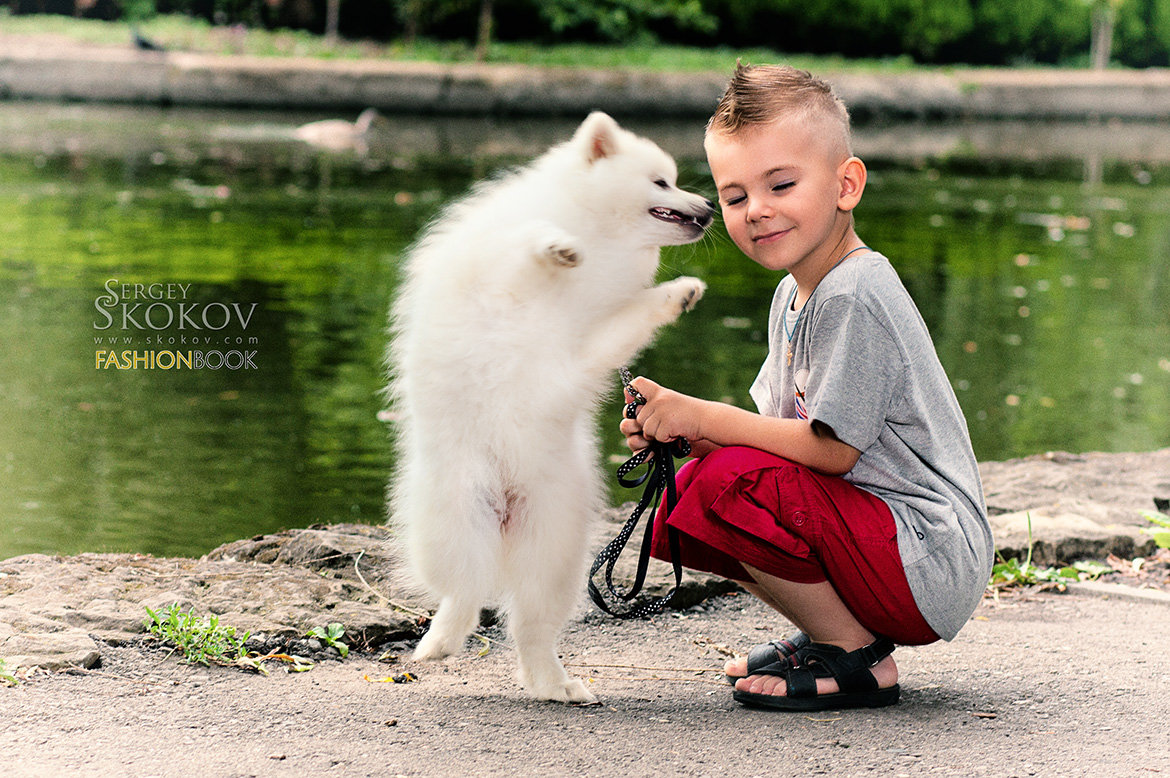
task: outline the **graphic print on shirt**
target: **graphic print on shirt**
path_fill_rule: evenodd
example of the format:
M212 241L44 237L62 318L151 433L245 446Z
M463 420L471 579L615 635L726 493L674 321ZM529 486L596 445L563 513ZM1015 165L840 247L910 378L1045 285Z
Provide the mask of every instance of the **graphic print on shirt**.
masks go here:
M797 417L803 420L808 420L808 415L805 394L809 376L809 369L802 368L795 373L794 378L794 400Z

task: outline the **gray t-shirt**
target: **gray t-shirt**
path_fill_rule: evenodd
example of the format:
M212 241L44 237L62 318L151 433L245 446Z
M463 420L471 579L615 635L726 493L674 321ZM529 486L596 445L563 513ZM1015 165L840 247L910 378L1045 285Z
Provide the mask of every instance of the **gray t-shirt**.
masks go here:
M828 424L840 440L861 451L860 459L843 478L886 501L895 519L899 549L911 591L925 620L940 637L951 641L978 605L991 571L994 549L978 470L964 418L921 315L887 259L874 251L849 257L826 275L800 312L785 310L796 281L789 275L778 286L769 315L770 351L750 391L761 414L786 418L808 418Z

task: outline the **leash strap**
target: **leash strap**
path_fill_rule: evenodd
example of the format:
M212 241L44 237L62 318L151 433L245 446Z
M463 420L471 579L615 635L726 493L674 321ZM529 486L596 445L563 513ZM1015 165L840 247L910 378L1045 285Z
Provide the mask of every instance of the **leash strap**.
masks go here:
M662 611L679 589L682 575L679 534L673 527L666 527L675 580L675 586L664 595L654 598L642 598L628 610L618 611L610 604L594 581L595 574L605 566L604 581L606 592L612 600L629 603L642 591L649 562L654 519L664 495L667 515L672 511L677 501L674 458L690 455L690 444L684 440L669 442L654 441L648 448L636 453L617 469L618 484L626 488L634 488L646 484L641 497L619 534L596 556L589 574L588 589L591 599L604 612L620 618L644 618ZM645 525L635 579L628 591L622 592L615 587L612 578L615 565L648 506L652 508L650 518ZM630 373L623 367L621 373L624 387L634 399L633 405L643 405L646 401L630 384ZM628 475L645 464L647 470L633 479Z

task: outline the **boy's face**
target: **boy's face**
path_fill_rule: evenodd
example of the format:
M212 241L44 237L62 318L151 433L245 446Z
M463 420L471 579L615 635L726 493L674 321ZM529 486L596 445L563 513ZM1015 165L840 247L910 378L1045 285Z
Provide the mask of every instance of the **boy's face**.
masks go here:
M851 202L842 211L842 180L847 155L839 140L820 123L794 118L783 118L768 124L748 127L734 134L708 133L705 142L708 160L717 189L725 226L733 241L748 257L767 269L791 271L799 279L800 268L828 260L851 225Z

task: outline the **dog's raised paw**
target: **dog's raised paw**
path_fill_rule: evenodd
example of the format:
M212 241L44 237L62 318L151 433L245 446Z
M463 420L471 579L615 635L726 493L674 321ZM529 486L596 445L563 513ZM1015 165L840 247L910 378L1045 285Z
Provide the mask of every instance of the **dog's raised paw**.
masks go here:
M685 291L681 304L682 311L684 312L692 310L705 291L706 287L705 283L698 279L691 278L681 279L694 282Z
M684 312L692 310L705 291L706 287L705 283L699 279L691 277L681 277L663 284L659 287L665 294L663 314L667 321L672 321Z
M565 236L548 242L541 250L541 257L547 261L557 266L569 268L577 266L581 261L581 253L573 241Z

